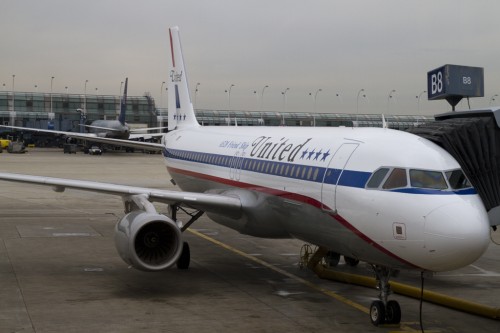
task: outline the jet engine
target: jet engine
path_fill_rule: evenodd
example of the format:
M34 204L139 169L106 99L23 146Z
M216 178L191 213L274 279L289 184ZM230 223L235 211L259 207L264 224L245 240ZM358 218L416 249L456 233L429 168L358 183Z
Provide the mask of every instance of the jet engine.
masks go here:
M116 224L115 231L115 245L119 254L124 261L137 269L148 271L156 271L165 269L176 263L183 249L183 244L181 231L175 222L165 215L149 213L141 210L136 210L127 214Z

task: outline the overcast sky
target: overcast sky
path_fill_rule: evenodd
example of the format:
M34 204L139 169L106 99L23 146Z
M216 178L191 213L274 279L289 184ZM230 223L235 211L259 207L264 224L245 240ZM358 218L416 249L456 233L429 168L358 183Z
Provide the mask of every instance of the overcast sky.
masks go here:
M166 106L166 94L160 95L162 81L167 81L170 59L167 27L179 25L193 101L196 82L200 83L195 108L228 109L228 96L225 92L231 84L231 110L260 110L262 88L268 85L264 93L263 110L283 112L285 105L282 93L286 88L286 111L311 112L314 108L312 95L322 89L317 95L316 106L318 112L372 113L430 115L451 109L445 101L427 101L427 95L422 95L419 112L416 96L426 89L426 72L446 64L454 64L484 67L485 76L485 98L470 99L472 108L488 106L493 95L500 94L500 2L496 0L467 1L463 0L376 1L218 0L145 0L141 1L119 0L2 0L0 15L0 86L12 90L12 74L15 74L15 91L32 91L49 92L52 75L54 92L65 92L83 94L85 80L89 80L86 93L118 94L125 77L129 77L129 95L142 95L148 91L160 105ZM364 89L367 97L356 98L360 89Z

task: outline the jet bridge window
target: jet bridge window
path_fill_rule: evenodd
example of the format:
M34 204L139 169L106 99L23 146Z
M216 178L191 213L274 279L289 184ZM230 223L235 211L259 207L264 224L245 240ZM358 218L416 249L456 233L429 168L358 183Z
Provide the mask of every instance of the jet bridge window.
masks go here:
M445 172L446 176L451 187L454 190L470 188L473 186L471 184L461 169L457 169L455 170Z
M445 180L443 173L439 171L420 170L410 169L410 179L412 187L420 188L439 189L441 190L449 188Z

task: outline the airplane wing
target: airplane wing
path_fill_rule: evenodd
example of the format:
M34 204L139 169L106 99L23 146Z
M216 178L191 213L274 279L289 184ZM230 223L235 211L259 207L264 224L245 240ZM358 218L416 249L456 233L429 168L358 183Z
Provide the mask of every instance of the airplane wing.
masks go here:
M81 133L50 130L30 128L11 126L0 125L0 128L6 128L18 130L37 132L42 133L46 133L58 135L64 135L73 138L95 142L118 146L120 146L138 149L142 149L150 151L159 151L164 147L158 143L143 142L119 139L107 138L99 137L94 134L88 133Z
M156 127L152 128L148 128L131 130L129 135L129 139L132 140L145 140L150 139L154 137L160 137L164 135L164 133L147 133L150 131L168 128L166 127ZM119 130L114 128L88 125L80 125L85 127L99 129L108 131L112 131L119 132Z
M162 127L151 127L143 128L131 129L130 132L133 133L138 133L151 131L156 130L161 130L169 128L164 126Z
M84 127L98 129L109 131L114 131L118 132L121 130L115 129L117 128L105 127L89 125L80 124L81 127Z
M154 137L156 138L161 137L165 134L163 133L144 133L142 134L136 133L135 132L129 135L129 139L133 140L136 139L144 139L144 140L153 138Z
M241 214L242 204L239 198L227 195L203 193L186 192L156 189L106 183L91 181L69 179L57 178L0 172L0 180L14 182L25 183L49 186L56 192L63 192L66 188L116 195L124 197L138 195L143 195L151 202L159 202L174 205L181 205L197 209L207 212L222 214L236 217Z

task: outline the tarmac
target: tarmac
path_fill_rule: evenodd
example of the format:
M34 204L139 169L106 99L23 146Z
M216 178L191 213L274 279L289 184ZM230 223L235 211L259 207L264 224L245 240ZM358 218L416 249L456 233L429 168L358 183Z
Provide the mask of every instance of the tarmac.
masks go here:
M170 269L155 273L138 271L127 266L120 258L114 247L114 225L123 214L123 205L119 197L73 190L57 193L46 187L0 182L0 332L288 332L420 332L418 300L396 294L390 296L401 304L402 318L400 325L375 327L370 322L367 310L379 293L375 289L321 279L313 272L299 266L302 241L261 239L243 235L213 222L204 216L194 223L184 234L191 247L191 265L189 270ZM25 154L0 153L0 171L96 181L175 190L163 163L161 155L134 153L105 153L101 156L63 154L62 150L33 148ZM424 280L426 289L500 309L500 246L492 243L486 253L474 264L456 271L437 274ZM422 306L422 321L425 332L500 332L500 321L424 302ZM420 274L416 272L403 272L394 280L420 287ZM369 274L368 266L362 262L356 269L349 268L341 262L338 269L361 274ZM492 237L500 244L500 229ZM167 206L156 205L159 212L166 212Z

